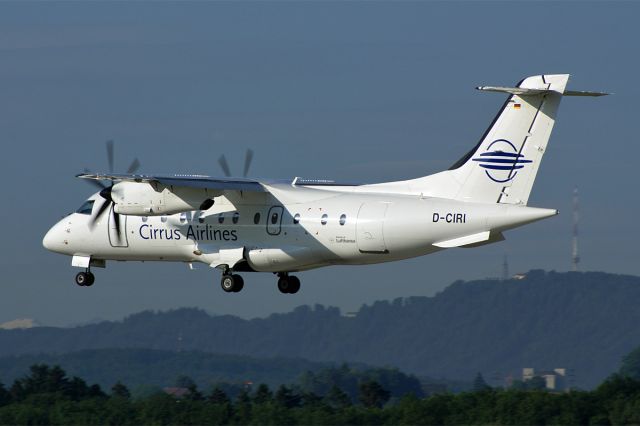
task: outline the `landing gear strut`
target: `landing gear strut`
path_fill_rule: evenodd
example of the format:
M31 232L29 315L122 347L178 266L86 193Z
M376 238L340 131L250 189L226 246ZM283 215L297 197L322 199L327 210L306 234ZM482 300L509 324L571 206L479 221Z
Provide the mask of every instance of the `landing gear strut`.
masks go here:
M232 292L236 293L241 291L244 286L244 281L241 276L236 274L232 274L226 271L222 276L221 281L221 285L222 289L226 292Z
M80 272L76 275L75 280L76 284L80 286L92 286L95 281L95 277L93 273L88 269L84 272Z
M279 277L277 285L281 293L288 294L294 294L298 292L300 288L300 280L296 276L290 275L287 273L279 273L278 275Z

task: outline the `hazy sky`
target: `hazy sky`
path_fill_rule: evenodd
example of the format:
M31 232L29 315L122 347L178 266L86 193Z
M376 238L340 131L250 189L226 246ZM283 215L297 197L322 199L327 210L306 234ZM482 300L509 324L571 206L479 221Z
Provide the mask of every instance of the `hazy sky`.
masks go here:
M336 305L350 312L371 301L414 295L431 295L455 280L499 276L507 253L512 273L537 268L567 270L570 265L571 195L574 184L579 184L582 205L581 248L583 269L639 275L637 213L639 208L635 159L638 155L638 52L640 4L636 2L405 2L79 3L1 3L0 8L0 162L3 178L0 322L28 316L48 325L65 325L99 318L115 319L139 310L199 306L211 312L253 317L289 310L300 304ZM616 95L597 99L565 98L529 205L560 209L562 215L507 233L507 241L478 249L456 249L408 261L373 266L325 268L300 274L302 289L296 296L279 294L272 274L246 274L244 292L230 296L219 288L219 272L203 265L191 272L182 264L118 263L95 271L98 279L92 288L77 288L69 258L45 251L40 242L47 229L91 194L93 188L73 176L84 168L106 170L105 139L116 140L116 169L124 171L133 157L140 157L143 172L179 172L220 174L216 159L223 152L239 174L247 146L256 152L251 175L278 178L299 176L376 182L422 176L447 168L476 143L504 100L502 95L475 92L476 85L512 85L524 77L541 73L572 73L571 90L609 90Z

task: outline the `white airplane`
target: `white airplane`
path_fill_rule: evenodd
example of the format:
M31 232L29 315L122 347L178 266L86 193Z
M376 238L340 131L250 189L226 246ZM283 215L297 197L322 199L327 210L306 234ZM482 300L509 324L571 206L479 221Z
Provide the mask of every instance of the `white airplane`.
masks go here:
M74 279L79 286L91 286L95 279L90 267L105 267L107 260L126 261L145 261L200 262L222 270L221 286L225 292L240 292L245 282L238 272L272 272L279 277L277 284L282 293L297 293L301 281L291 273L332 265L359 265L386 262L415 257L454 247L475 247L504 240L502 232L558 214L558 210L529 207L527 202L553 127L562 96L601 96L607 93L564 90L570 75L539 75L524 79L515 87L477 87L482 91L508 93L509 97L477 145L446 171L410 180L361 185L343 184L328 180L295 179L287 181L273 181L231 177L224 156L219 159L227 178L196 175L154 175L134 174L140 164L135 160L126 174L97 174L86 172L76 176L100 185L101 190L93 195L75 212L63 218L48 231L43 240L46 249L72 257L72 266L83 268ZM109 165L113 166L113 145L108 143ZM248 150L245 166L245 176L253 155ZM100 181L111 181L107 187Z

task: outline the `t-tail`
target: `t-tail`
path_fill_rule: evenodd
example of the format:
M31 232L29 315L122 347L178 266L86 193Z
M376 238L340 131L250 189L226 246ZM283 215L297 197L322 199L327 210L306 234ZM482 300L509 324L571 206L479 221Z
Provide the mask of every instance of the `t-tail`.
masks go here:
M607 93L566 91L569 74L531 76L523 80L515 87L480 86L476 89L483 91L508 93L510 95L476 146L447 171L410 181L412 187L427 195L473 202L527 205L528 200L554 125L562 96L601 96Z

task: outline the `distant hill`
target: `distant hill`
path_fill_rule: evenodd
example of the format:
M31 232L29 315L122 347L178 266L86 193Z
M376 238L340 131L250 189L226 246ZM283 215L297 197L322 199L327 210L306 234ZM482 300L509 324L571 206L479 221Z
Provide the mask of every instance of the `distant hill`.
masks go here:
M200 310L186 309L158 313L148 312L133 315L120 322L106 322L69 329L42 327L24 330L0 330L0 356L31 353L59 353L98 348L143 348L175 350L180 335L182 349L260 357L304 358L315 361L358 362L374 365L390 365L415 374L470 381L479 371L489 379L497 372L519 374L523 366L544 369L563 367L575 370L575 385L586 388L593 387L619 368L622 357L640 344L640 277L600 273L563 273L531 271L524 280L487 280L456 282L434 297L417 297L377 303L362 308L355 317L343 317L337 308L302 306L289 313L272 315L267 318L247 320L231 316L211 316Z

